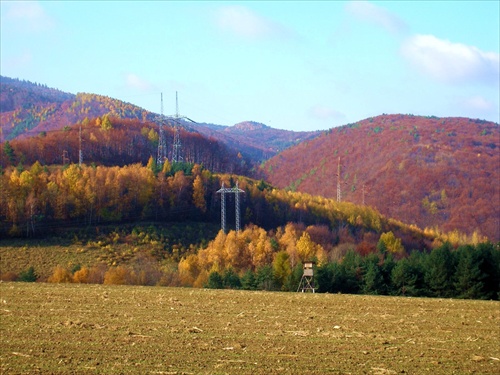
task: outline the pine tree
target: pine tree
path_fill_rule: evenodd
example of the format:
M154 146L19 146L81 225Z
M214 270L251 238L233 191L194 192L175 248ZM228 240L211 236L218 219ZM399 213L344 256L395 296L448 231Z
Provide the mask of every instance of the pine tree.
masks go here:
M425 280L430 292L432 296L439 297L451 297L453 294L453 276L455 273L455 264L453 256L451 252L451 245L448 243L434 249L427 258L425 273Z
M3 151L7 158L7 160L10 164L14 164L15 160L15 154L13 149L9 141L6 141L4 144Z
M478 299L485 297L484 288L484 281L487 275L481 270L484 259L481 253L472 246L462 246L457 250L458 262L455 276L456 281L454 284L459 298Z
M418 291L416 287L417 276L407 259L400 259L396 264L391 273L391 281L394 294L398 295L409 296L418 296Z
M378 264L379 260L378 256L374 254L371 254L364 259L365 265L365 271L363 279L364 283L362 291L366 294L383 294L384 286L384 282L382 274L380 268Z

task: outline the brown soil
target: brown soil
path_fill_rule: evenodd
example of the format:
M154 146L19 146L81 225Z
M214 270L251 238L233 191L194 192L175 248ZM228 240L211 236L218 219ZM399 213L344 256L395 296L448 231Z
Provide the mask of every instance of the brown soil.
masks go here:
M231 374L444 374L500 374L500 302L294 293L280 293L174 288L32 283L0 283L0 373L5 374Z

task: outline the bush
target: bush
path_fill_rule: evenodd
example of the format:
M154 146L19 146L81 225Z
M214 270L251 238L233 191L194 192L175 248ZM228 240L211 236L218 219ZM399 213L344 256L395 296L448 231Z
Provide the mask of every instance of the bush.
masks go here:
M158 266L158 262L151 256L144 254L140 253L134 258L133 263L133 273L135 277L134 283L138 285L153 286L158 284L162 278L162 273Z
M257 288L254 271L253 273L252 270L247 270L243 275L241 279L242 289L247 290L254 290Z
M73 282L73 277L71 273L66 269L60 266L57 266L54 270L53 275L48 278L48 282L51 283L69 283Z
M234 271L232 268L226 269L222 277L223 285L224 287L232 289L240 289L242 285L239 277Z
M104 283L105 275L108 269L106 265L104 263L100 263L100 264L94 266L89 269L89 273L87 277L87 283L96 284L102 284Z
M83 267L75 272L73 275L73 282L78 283L88 283L88 282L90 271L87 267Z
M223 287L223 279L219 272L215 271L214 271L210 273L206 286L206 287L212 289L222 289Z
M25 282L34 282L36 281L38 277L37 274L36 275L33 265L26 270L20 273L18 279L18 281Z
M133 284L132 280L133 278L131 272L126 267L121 266L111 268L105 273L104 278L104 284L115 285L122 285Z
M0 274L0 281L9 282L15 281L18 279L18 275L15 273L10 271L5 273Z

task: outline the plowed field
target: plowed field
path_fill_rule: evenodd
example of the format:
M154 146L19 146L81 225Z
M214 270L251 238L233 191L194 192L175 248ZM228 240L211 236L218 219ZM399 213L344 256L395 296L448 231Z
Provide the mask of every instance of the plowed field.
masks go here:
M5 374L340 374L500 374L500 302L317 294L260 292L174 288L32 283L0 283L0 373Z

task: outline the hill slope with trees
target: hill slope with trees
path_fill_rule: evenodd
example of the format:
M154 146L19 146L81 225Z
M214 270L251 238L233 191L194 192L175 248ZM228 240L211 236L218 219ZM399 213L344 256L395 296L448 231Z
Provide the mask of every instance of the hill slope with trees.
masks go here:
M220 140L234 148L249 156L254 160L258 162L264 161L285 149L304 141L312 139L320 135L321 131L298 132L278 129L274 129L264 124L250 121L246 121L230 126L225 126L209 124L199 124L194 126L196 130L205 135Z
M261 172L270 183L280 188L337 198L337 182L340 182L341 200L373 206L385 215L422 228L435 228L442 231L458 230L470 234L476 231L494 241L500 240L500 155L500 136L499 125L495 123L464 118L443 118L406 115L382 115L330 130L319 137L286 150L264 163ZM340 163L340 178L337 177Z
M139 163L146 165L151 157L156 161L159 138L159 132L158 125L154 123L111 117L106 115L90 120L86 119L80 124L66 127L62 130L43 132L36 137L20 138L5 142L0 153L0 165L5 168L9 166L30 165L37 161L43 165L51 165L79 163L81 149L83 162L90 165L124 166L130 164ZM179 135L182 141L182 147L179 154L184 163L191 164L198 163L215 172L225 172L243 174L249 174L251 162L217 140L205 137L199 133L180 128ZM172 161L172 146L175 129L167 124L164 128L164 136L167 143L166 157Z
M137 120L144 123L156 121L158 115L132 104L104 96L87 93L70 94L38 84L26 81L0 76L0 120L1 126L0 141L37 136L53 131L61 130L65 127L100 117L106 116L117 119ZM179 120L181 126L192 133L197 132L210 139L215 139L238 152L255 164L274 155L279 151L305 140L310 139L320 134L319 132L297 132L275 129L262 124L250 122L245 122L231 126L224 126L204 123L199 119L200 123L194 124Z

